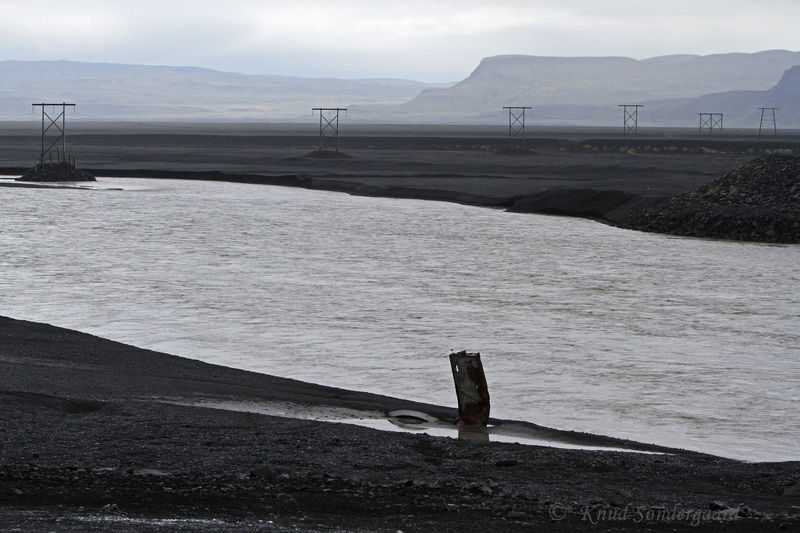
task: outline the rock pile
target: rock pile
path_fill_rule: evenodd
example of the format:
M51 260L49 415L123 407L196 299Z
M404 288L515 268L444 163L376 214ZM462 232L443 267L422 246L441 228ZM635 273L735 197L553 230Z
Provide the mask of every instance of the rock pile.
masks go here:
M52 182L73 181L96 181L95 177L87 171L77 169L70 163L65 161L58 163L50 163L37 166L24 172L23 175L16 181Z
M800 157L781 154L771 154L755 159L724 175L712 182L693 191L684 193L633 212L622 225L631 229L696 237L782 243L800 243Z

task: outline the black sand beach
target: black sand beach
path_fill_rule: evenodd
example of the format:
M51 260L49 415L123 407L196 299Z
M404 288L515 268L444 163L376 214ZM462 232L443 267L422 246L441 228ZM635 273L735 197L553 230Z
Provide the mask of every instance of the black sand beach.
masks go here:
M293 403L294 414L315 412L324 418L345 409L369 416L397 409L414 409L449 421L455 417L454 409L315 385L227 368L153 352L46 325L0 317L0 529L28 531L512 531L542 529L550 531L759 531L800 529L800 462L750 464L697 453L663 449L664 453L586 451L427 436L419 433L393 433L346 424L185 405L213 399L267 405L275 401ZM588 444L628 446L655 450L659 447L554 431L527 424L525 429Z

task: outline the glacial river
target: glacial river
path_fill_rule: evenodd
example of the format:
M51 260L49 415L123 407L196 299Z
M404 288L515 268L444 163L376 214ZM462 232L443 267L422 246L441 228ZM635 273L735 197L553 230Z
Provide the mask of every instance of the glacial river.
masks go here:
M0 315L46 322L140 346L220 364L320 383L454 406L455 396L447 356L451 349L481 352L492 399L493 416L680 447L755 461L800 459L800 247L699 240L626 231L586 220L519 214L438 202L356 197L338 193L229 183L102 178L92 190L0 188Z

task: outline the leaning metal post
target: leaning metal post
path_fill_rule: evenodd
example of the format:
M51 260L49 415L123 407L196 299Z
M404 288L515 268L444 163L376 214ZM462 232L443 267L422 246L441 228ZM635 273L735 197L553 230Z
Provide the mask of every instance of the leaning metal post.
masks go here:
M469 353L465 351L450 353L449 357L458 400L458 415L457 424L465 426L486 426L489 420L490 404L488 389L479 353Z

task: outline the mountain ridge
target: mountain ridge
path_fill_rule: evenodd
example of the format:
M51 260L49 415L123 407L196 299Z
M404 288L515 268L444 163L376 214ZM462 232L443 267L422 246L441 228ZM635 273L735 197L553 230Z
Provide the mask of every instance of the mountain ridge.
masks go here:
M24 116L33 102L52 101L73 101L80 106L78 119L83 112L110 119L227 120L261 121L268 120L306 121L315 106L346 106L356 102L375 104L400 103L413 97L423 89L440 85L410 80L386 78L369 78L353 80L330 78L309 78L274 75L253 75L225 72L200 67L77 62L61 60L47 61L0 60L0 117Z
M412 121L422 118L445 121L459 119L470 121L502 123L501 107L511 105L525 105L534 107L530 117L536 123L538 110L541 123L593 125L609 125L618 122L616 105L697 98L704 95L735 90L768 90L777 84L786 70L800 63L800 52L771 50L750 54L742 53L662 56L640 60L616 56L562 58L547 56L504 55L484 58L466 79L450 87L423 90L417 97L392 109L384 108L381 112ZM378 110L360 109L367 113Z
M800 127L800 64L786 70L776 85L764 91L729 91L708 94L692 99L671 100L646 102L644 108L657 117L661 117L661 122L669 124L675 121L674 117L695 115L699 112L707 112L722 113L725 124L736 127L748 126L758 128L760 121L760 107L775 107L777 127Z
M369 123L476 124L501 124L508 120L501 107L511 105L532 106L528 122L533 125L616 126L622 120L618 104L645 104L640 116L640 126L695 126L697 112L724 110L727 127L756 127L757 106L781 108L781 127L800 127L796 94L800 88L800 74L796 75L791 67L800 66L800 52L769 50L760 52L701 55L677 54L638 59L619 56L575 57L500 55L483 58L467 78L451 85L390 78L337 79L226 72L201 67L57 61L0 60L0 118L30 116L30 103L46 101L75 101L79 106L77 118L93 117L111 120L142 120L281 122L306 122L312 119L311 107L330 106L349 107L348 121Z

